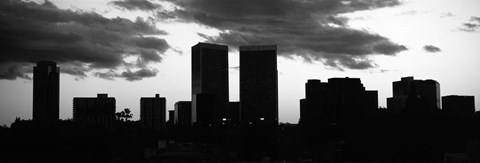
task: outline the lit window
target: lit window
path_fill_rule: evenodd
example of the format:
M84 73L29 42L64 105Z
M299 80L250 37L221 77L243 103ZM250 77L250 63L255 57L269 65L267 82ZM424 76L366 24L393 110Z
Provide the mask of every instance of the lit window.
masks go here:
M261 121L265 120L263 119L265 118L260 118Z

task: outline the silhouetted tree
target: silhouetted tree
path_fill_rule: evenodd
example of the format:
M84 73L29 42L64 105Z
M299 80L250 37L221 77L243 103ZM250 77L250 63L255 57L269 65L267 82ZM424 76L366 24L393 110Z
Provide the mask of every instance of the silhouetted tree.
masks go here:
M128 119L132 118L133 114L131 112L129 108L125 108L123 111L115 113L116 119L122 121L128 121Z

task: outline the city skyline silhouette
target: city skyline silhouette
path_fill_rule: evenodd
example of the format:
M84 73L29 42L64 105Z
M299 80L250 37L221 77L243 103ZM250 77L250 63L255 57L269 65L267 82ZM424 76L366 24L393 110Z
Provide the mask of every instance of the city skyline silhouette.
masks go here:
M183 8L193 13L183 13L160 7L169 5L144 0L139 4L103 1L85 3L57 0L43 4L41 0L29 3L30 8L15 0L6 1L1 20L10 20L11 26L5 26L2 31L5 41L0 70L0 90L12 94L1 94L2 114L0 124L7 125L15 120L16 115L24 119L31 119L30 103L13 103L13 99L24 98L28 101L33 100L30 90L33 64L41 60L55 60L62 68L60 76L63 80L59 114L62 119L74 118L69 109L73 104L70 99L76 96L90 96L98 93L107 92L119 99L118 107L131 108L134 115L133 119L139 119L140 110L136 98L158 93L177 101L188 100L192 98L183 92L189 92L190 78L190 46L199 42L209 42L232 46L229 59L230 97L234 102L239 100L238 68L239 64L238 47L245 45L278 44L279 98L279 121L283 122L296 123L300 115L296 99L303 97L302 84L309 79L319 79L323 81L333 77L344 77L361 78L366 86L379 91L379 106L387 107L386 98L393 96L390 83L400 77L413 76L422 79L434 79L443 84L441 94L480 95L476 84L480 78L475 72L478 64L476 44L477 35L475 2L466 2L453 6L446 2L432 6L427 2L405 3L401 1L393 0L384 3L373 1L350 3L330 2L320 2L309 5L286 1L279 2L274 6L267 6L264 11L284 11L282 12L259 12L248 5L253 3L243 2L233 6L224 4L220 1L214 3L217 7L208 8L200 3ZM254 24L258 24L258 30L264 33L255 38L239 33L237 28L254 29ZM219 19L205 20L187 15L209 13L216 16L225 15L225 20L214 23ZM158 21L148 21L148 16L139 13L161 10L155 17ZM49 28L8 28L24 26L29 23L35 23L37 27L51 27ZM260 16L269 15L284 22L276 23ZM93 6L98 9L110 10L110 15L90 10ZM325 13L313 8L320 8L322 3L331 8ZM138 91L130 92L118 90L117 87L127 87ZM47 17L48 10L55 15L71 15L67 17ZM23 13L28 8L39 13L35 15ZM243 22L238 20L245 17L251 17L252 22ZM421 8L428 8L433 11L429 13L420 12ZM223 6L230 9L232 14L219 9ZM72 26L56 26L70 21ZM174 108L174 103L169 103L166 107L170 110ZM144 3L150 8L134 7ZM82 9L89 12L84 13L74 12ZM91 18L96 25L87 24ZM319 40L308 40L309 35ZM480 102L476 101L476 108L480 108ZM197 23L180 23L189 20ZM83 88L66 91L66 88ZM415 21L419 19L439 21ZM402 23L411 25L406 29ZM15 14L10 8L20 11ZM113 15L117 15L122 19L115 19ZM37 15L38 21L31 21ZM250 10L237 10L241 8L247 8ZM390 16L388 19L380 15ZM266 5L260 3L256 6ZM229 29L232 33L227 35ZM110 38L121 35L115 39ZM369 29L363 31L357 29Z
M393 97L389 98L387 108L378 107L378 93L374 90L367 90L363 85L360 78L331 78L326 82L316 79L310 79L305 84L305 98L299 100L301 114L298 124L278 123L277 100L267 101L276 96L276 75L264 75L277 73L275 61L276 46L243 46L244 55L242 73L246 74L241 78L247 89L241 91L242 97L239 102L230 102L223 108L214 104L224 99L215 97L223 94L193 92L192 101L180 101L175 103L175 109L172 114L164 107L168 99L157 94L153 97L140 97L141 112L140 121L129 120L132 116L129 107L116 113L116 99L105 94L97 94L97 97L73 97L73 120L61 120L58 116L58 109L54 104L60 99L57 93L60 82L56 62L46 61L38 62L34 73L35 93L48 100L37 101L32 109L36 115L34 120L24 120L17 118L10 128L1 127L2 160L20 162L38 160L57 162L66 159L76 159L81 162L86 161L116 162L135 161L179 162L190 161L218 161L222 162L241 161L272 161L347 162L351 161L364 162L376 161L387 162L407 161L438 162L464 161L469 162L480 161L480 132L474 129L480 126L480 111L474 112L474 96L460 96L456 95L442 96L445 109L440 109L440 84L434 80L414 80L414 77L402 77L400 81L392 81ZM199 57L220 57L227 54L226 47L202 43L192 47L204 46L191 54ZM192 80L192 86L202 91L215 85L217 77L192 73L192 76L199 75L201 80ZM199 59L193 59L192 65L201 63L199 68L214 72L227 69L226 60L214 62L204 62ZM127 140L126 146L118 147L118 140ZM257 57L263 62L246 63ZM266 93L272 96L259 96L253 92ZM38 85L46 85L44 90L38 89ZM94 151L89 151L85 148L98 148ZM166 120L167 110L170 123ZM123 152L128 152L121 156L116 156ZM379 133L387 137L378 137ZM77 145L79 140L85 142ZM27 157L17 158L22 155ZM269 67L263 69L257 67Z
M480 9L480 2L468 0L417 1L397 0L327 0L323 1L273 0L118 0L79 1L59 0L0 0L0 100L0 156L16 161L49 160L54 162L69 159L79 162L95 161L110 162L236 162L240 161L311 162L479 162L480 134L476 129L480 126L480 98L480 55Z

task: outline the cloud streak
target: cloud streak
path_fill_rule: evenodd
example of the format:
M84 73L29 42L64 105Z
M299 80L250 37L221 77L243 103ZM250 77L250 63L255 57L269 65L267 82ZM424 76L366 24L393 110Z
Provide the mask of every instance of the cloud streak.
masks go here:
M312 1L274 0L232 0L228 1L220 0L170 0L181 8L169 13L162 12L163 18L175 16L178 20L197 23L223 30L218 36L210 36L199 34L209 42L225 44L236 46L262 44L278 44L279 55L287 57L298 56L310 62L319 61L328 66L340 69L366 69L376 67L375 62L368 58L372 55L387 55L391 56L408 49L404 46L397 44L382 36L367 31L352 29L347 26L348 19L338 16L342 14L357 11L396 6L401 3L396 0L352 0L342 1L334 0Z
M467 23L464 23L462 28L459 29L467 32L476 32L480 31L480 17L477 17L473 16L469 19L471 20Z
M23 78L28 79L27 73L31 72L24 65L31 67L36 61L47 60L58 62L61 67L61 72L80 77L86 77L89 72L95 72L99 70L119 70L126 67L133 68L144 68L153 63L161 62L163 53L170 48L166 40L156 37L167 33L157 29L152 20L146 20L138 18L134 21L122 18L106 18L94 12L76 11L59 9L52 3L48 1L40 4L15 0L1 0L0 5L0 36L0 79L10 79ZM139 59L134 64L123 61L127 57L135 57ZM137 79L154 76L155 71L149 75L139 74Z
M109 3L119 7L124 8L128 10L145 10L145 11L157 9L158 8L162 6L155 4L147 0L119 0L117 1L113 1Z
M101 72L96 72L93 74L97 77L102 78L108 80L113 80L116 78L123 78L129 81L131 81L142 80L143 78L154 77L158 71L157 69L150 69L145 68L135 71L127 70L121 73L113 72L115 71Z
M425 47L424 45L424 50L428 52L433 53L441 52L441 49L435 46L431 45L426 45Z

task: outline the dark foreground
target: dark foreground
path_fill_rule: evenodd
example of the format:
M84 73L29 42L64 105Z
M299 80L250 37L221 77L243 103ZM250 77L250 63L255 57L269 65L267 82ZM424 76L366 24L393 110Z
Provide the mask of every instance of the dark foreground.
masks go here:
M174 126L170 125L164 130L157 131L139 127L138 122L132 121L126 122L118 121L113 125L106 128L93 124L78 123L71 121L62 121L49 124L37 124L31 121L18 120L8 128L4 127L0 128L0 162L114 162L262 162L403 162L480 162L480 122L478 117L468 119L429 115L431 116L406 116L390 118L374 118L335 124L305 125L281 124L277 126L261 125L237 125L229 124L218 126Z

